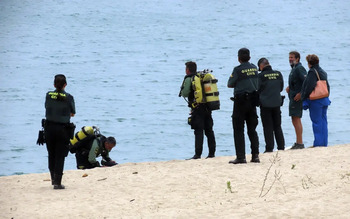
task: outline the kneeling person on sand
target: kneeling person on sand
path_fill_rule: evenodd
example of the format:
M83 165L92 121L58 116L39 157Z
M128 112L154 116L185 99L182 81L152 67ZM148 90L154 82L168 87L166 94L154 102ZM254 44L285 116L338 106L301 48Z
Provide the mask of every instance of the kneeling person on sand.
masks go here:
M114 137L110 137L106 138L105 136L101 135L90 140L85 142L77 149L76 154L77 168L80 169L89 169L101 166L99 162L95 159L101 155L103 157L102 158L101 162L102 166L113 166L117 164L116 162L112 160L109 156L109 152L115 147L116 143L116 141Z

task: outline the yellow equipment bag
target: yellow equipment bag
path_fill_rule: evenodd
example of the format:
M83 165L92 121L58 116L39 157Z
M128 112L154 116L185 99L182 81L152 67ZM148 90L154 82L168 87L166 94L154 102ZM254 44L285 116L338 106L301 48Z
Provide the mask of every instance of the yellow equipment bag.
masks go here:
M212 110L216 110L220 109L220 105L219 94L218 90L217 85L218 80L215 78L213 74L210 73L213 71L208 69L203 71L197 72L197 74L192 77L192 88L194 91L194 102L192 105L193 109L199 105L197 104L201 104L205 103L211 111Z

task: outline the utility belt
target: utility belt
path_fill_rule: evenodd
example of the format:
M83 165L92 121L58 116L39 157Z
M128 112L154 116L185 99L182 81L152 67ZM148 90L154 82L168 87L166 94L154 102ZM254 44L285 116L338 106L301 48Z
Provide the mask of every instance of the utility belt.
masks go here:
M45 135L46 129L48 126L57 125L61 126L66 130L66 134L67 132L69 138L73 138L74 135L75 125L74 123L63 123L55 122L44 119L43 118L41 122L42 126L42 130L39 130L37 142L38 145L43 145L46 143L46 139Z
M43 123L45 127L46 124L47 126L54 125L58 125L67 126L71 123L63 123L51 121L44 119L42 121L42 125Z
M43 128L54 125L63 126L66 130L69 135L70 138L73 138L75 130L76 127L74 123L64 123L56 122L44 119L42 119L42 126Z
M233 95L235 96L230 98L231 100L236 102L239 103L250 101L251 102L253 106L259 106L260 104L259 97L259 93L256 91L254 91L250 93L246 92L241 93Z

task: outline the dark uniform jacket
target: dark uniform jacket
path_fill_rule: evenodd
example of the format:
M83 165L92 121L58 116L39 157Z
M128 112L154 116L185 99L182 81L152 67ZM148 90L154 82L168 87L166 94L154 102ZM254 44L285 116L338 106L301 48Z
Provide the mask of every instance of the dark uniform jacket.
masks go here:
M233 88L234 88L234 95L240 95L246 93L253 93L253 92L258 90L258 72L257 67L253 64L248 62L244 62L234 68L232 73L228 81L228 87Z
M301 95L301 99L303 100L307 99L316 86L316 84L318 80L315 69L316 69L319 75L321 81L322 80L326 80L327 82L327 86L329 94L330 92L330 87L327 78L327 74L318 64L313 66L312 67L309 71L305 80L302 87Z
M273 107L279 107L281 104L282 99L280 93L283 89L284 83L282 74L278 71L273 70L271 66L266 66L258 76L259 78L259 94L260 106L272 108Z
M307 73L305 69L300 62L293 66L292 65L292 69L289 75L289 81L288 79L289 85L289 91L288 95L291 100L299 93L300 93L302 86L304 80L305 80Z
M59 94L56 89L55 91L51 91L46 94L45 109L46 107L46 119L49 121L59 123L68 123L70 122L71 114L75 114L75 105L73 96L68 93L62 90Z

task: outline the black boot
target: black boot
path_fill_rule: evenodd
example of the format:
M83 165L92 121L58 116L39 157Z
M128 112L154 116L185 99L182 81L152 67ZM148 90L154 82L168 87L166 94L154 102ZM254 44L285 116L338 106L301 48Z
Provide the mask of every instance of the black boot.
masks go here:
M260 163L259 156L259 154L252 154L252 157L250 162L259 163Z
M200 159L201 159L201 156L199 155L194 155L194 156L188 159L185 160Z
M211 158L215 158L215 154L209 154L206 158L206 159Z
M234 160L229 161L229 164L242 164L247 163L245 158L237 158Z
M55 174L54 177L54 185L53 189L65 189L65 186L61 184L62 176L62 175Z

